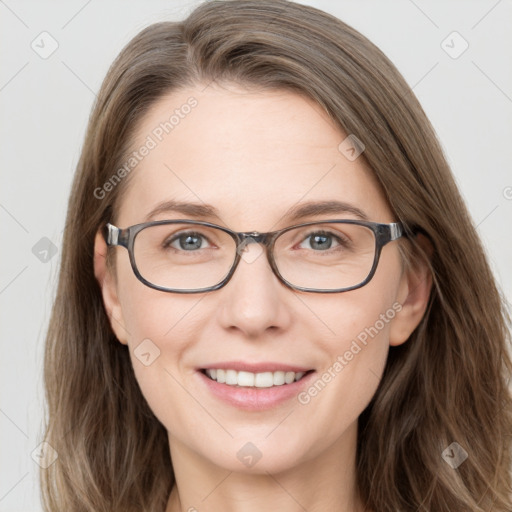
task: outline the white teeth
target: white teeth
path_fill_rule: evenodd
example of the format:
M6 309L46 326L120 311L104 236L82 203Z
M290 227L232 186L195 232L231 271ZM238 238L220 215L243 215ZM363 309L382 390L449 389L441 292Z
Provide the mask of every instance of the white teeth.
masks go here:
M282 371L254 373L243 371L238 372L231 369L226 370L222 369L208 369L204 372L213 380L233 386L249 387L266 388L274 386L279 386L292 383L299 380L304 376L306 372L286 372Z
M255 380L255 376L253 373L242 371L240 371L236 377L237 381L234 383L241 386L245 386L250 387L254 386ZM235 374L236 376L236 371Z
M271 372L266 372L262 373L259 373L255 374L254 382L254 386L262 388L263 387L271 387L274 385L273 382L273 373Z
M280 371L279 372L275 372L273 375L273 385L283 385L285 382L285 376L284 372Z
M226 379L225 383L231 385L236 385L238 384L237 373L235 370L226 370Z

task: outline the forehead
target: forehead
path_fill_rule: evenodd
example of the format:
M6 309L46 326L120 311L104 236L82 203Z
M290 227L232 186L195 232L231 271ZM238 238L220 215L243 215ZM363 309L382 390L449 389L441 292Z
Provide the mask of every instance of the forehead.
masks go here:
M378 183L363 158L349 159L338 147L347 137L314 101L288 91L251 91L231 84L227 86L200 86L171 93L154 104L138 127L133 150L138 151L140 160L130 175L130 179L121 201L119 215L121 225L139 223L159 203L170 200L184 202L209 203L219 211L223 220L235 229L267 229L290 208L302 202L333 200L343 201L363 209L371 219L387 222L393 219ZM143 145L149 149L141 152Z

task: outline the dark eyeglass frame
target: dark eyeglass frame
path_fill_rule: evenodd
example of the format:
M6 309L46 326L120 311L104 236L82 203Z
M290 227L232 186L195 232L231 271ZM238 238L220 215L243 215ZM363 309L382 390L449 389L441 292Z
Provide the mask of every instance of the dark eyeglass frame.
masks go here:
M106 224L103 229L103 235L108 247L120 246L125 247L128 251L132 269L137 278L144 284L149 287L160 291L174 293L202 293L219 289L226 285L233 275L240 261L242 250L250 243L261 243L267 248L267 259L274 273L283 284L294 290L316 293L340 293L360 288L368 283L373 277L377 268L382 248L390 242L408 236L405 232L403 224L399 222L391 223L382 223L360 220L344 219L315 221L289 226L277 231L261 233L256 231L250 232L236 232L228 228L204 221L181 219L177 220L164 220L141 223L125 228L120 228L110 223ZM310 225L327 223L350 224L363 226L370 229L375 234L375 251L372 267L366 279L357 285L338 289L318 289L299 287L292 284L282 277L275 262L273 252L275 241L282 234L293 229ZM210 287L198 289L173 289L156 285L146 280L140 273L137 267L134 254L134 243L136 235L145 228L156 225L169 224L182 224L184 223L216 228L230 235L236 243L236 255L230 271L220 283Z

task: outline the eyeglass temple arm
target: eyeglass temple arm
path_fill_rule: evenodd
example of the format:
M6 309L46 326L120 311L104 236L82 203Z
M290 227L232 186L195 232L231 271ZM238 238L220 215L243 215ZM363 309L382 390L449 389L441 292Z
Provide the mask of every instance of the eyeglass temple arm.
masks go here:
M389 240L392 241L397 239L405 235L405 232L401 223L390 223L389 225L388 223L389 231Z
M103 236L108 246L122 246L128 248L129 233L129 229L121 229L110 223L107 223L102 230Z
M107 223L103 228L102 233L106 243L110 246L114 246L118 244L119 233L120 229L115 226L109 223Z

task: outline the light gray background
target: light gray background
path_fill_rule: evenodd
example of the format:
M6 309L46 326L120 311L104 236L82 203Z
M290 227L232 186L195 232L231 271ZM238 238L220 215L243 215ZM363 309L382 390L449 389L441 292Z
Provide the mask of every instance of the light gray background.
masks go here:
M1 394L0 413L1 452L0 469L0 511L39 511L38 467L30 455L40 442L43 412L42 365L44 335L54 294L69 187L79 154L91 106L106 71L118 52L137 32L152 22L183 18L198 2L167 1L127 2L108 0L28 1L0 0L0 35L2 48L0 72L1 140L0 236L2 251L0 273ZM506 297L512 298L512 72L511 1L482 0L478 1L376 0L344 1L312 0L305 2L336 15L366 35L388 55L408 81L434 125L484 243L496 275ZM30 47L45 30L58 42L58 49L45 60ZM31 250L45 236L58 248L56 255L44 263ZM441 46L452 46L451 53L460 51L462 41L447 36L456 30L470 46L459 58L452 58Z

